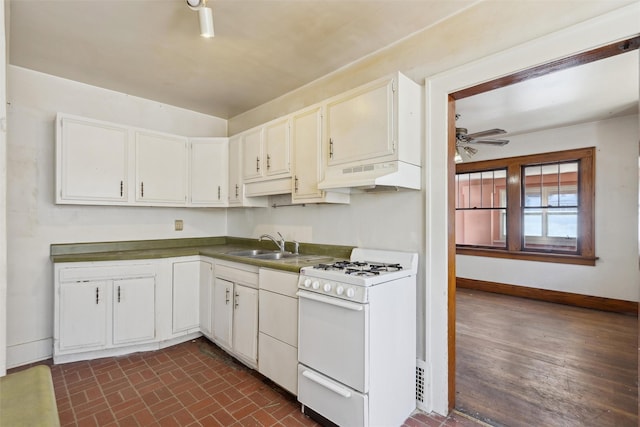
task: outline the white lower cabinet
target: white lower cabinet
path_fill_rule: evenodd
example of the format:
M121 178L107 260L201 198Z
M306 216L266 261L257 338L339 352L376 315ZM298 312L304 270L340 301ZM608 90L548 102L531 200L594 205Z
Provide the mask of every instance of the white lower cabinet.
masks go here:
M222 347L230 350L232 346L231 343L232 332L233 306L232 296L233 294L233 283L220 278L216 278L214 286L213 305L213 332L214 340Z
M156 338L156 273L153 265L140 265L88 263L93 266L82 266L86 263L76 263L71 266L55 265L54 362L78 360L98 357L100 351L125 347L129 345L154 342Z
M292 393L297 395L297 366L298 300L296 295L298 275L291 273L261 268L259 274L259 363L258 368L261 373Z
M199 285L199 301L198 299L199 323L201 333L209 338L213 338L212 320L213 308L214 264L213 259L204 258L199 263L200 270Z
M199 328L200 324L199 304L200 282L200 260L173 263L172 298L172 310L173 314L172 325L172 333L177 333Z
M213 329L213 340L220 346L249 366L253 368L257 367L258 355L258 268L238 263L222 262L216 264L212 311Z
M106 334L107 308L106 293L107 281L86 281L84 282L73 282L61 284L59 290L59 320L58 324L59 330L57 345L59 349L63 351L81 348L88 349L106 346Z
M114 345L120 345L151 340L155 339L155 277L143 277L142 278L120 279L113 281L113 337L112 341Z

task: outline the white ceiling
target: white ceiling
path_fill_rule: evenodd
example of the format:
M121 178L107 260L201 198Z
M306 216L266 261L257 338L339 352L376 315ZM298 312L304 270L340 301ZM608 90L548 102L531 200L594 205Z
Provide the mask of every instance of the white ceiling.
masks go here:
M629 52L587 64L567 69L473 96L456 101L456 113L460 114L456 126L467 128L470 134L487 129L500 128L507 131L507 135L498 135L499 139L508 139L509 135L515 135L537 131L638 113L640 64L639 50Z
M213 9L216 38L204 39L199 36L198 14L188 8L184 0L9 0L9 62L14 65L224 118L230 118L304 85L429 26L469 6L476 0L209 0L207 4Z

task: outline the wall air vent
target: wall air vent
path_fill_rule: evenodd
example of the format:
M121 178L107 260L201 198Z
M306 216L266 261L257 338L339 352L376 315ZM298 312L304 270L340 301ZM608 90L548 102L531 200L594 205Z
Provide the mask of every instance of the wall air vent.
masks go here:
M428 385L427 375L426 362L420 359L416 359L416 404L417 408L422 410L426 412L431 412L426 401L426 396Z

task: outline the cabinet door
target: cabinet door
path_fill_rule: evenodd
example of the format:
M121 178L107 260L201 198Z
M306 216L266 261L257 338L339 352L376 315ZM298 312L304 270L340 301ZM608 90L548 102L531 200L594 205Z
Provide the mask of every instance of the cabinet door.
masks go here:
M228 189L229 205L237 205L242 203L243 195L242 177L241 158L241 146L242 142L241 137L237 137L229 139L229 185Z
M144 132L136 132L136 201L141 202L167 204L186 204L186 179L187 156L186 139L174 136Z
M352 162L361 161L365 162L369 160L394 154L393 129L393 81L385 81L348 94L332 102L327 105L327 120L329 155L328 166Z
M321 177L321 119L321 108L319 107L301 114L294 116L292 126L293 132L294 172L292 200L321 197L322 191L318 189L317 185Z
M172 292L173 297L172 306L173 317L172 328L173 333L177 333L191 329L198 328L200 323L199 309L200 273L200 261L189 261L187 262L175 262L173 265L173 279L172 283L173 287Z
M258 312L258 290L236 284L234 291L233 339L233 349L235 353L244 358L255 363L257 359Z
M84 282L64 283L60 284L59 315L59 350L65 350L77 348L87 348L104 347L106 343L106 326L107 319L106 282Z
M213 264L206 261L201 261L199 264L199 294L198 298L199 310L199 321L200 329L205 336L212 337L212 314L213 274Z
M155 280L152 276L142 278L113 280L113 344L117 345L154 339L155 335Z
M128 142L128 129L105 123L88 121L66 117L60 117L59 124L57 145L58 155L58 165L56 203L62 203L73 201L79 201L100 203L109 202L127 202Z
M259 294L259 331L290 345L297 347L298 302L297 298L295 298L260 289Z
M233 283L223 279L215 278L214 291L213 326L213 334L216 341L220 346L231 349L233 305Z
M289 119L279 121L266 125L264 132L264 139L266 176L290 176L290 132Z
M267 165L263 165L262 146L262 136L263 134L262 127L260 127L247 133L242 136L242 171L244 180L256 179L263 176L263 170Z
M190 141L190 198L189 200L192 205L204 206L224 206L227 204L228 174L228 143L226 138L213 138L205 140Z

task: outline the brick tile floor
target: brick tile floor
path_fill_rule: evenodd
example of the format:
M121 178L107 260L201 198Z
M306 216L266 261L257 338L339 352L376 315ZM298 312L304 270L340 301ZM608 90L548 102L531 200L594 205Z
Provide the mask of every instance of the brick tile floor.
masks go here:
M295 397L272 383L257 372L242 365L206 339L201 338L162 350L51 366L61 426L124 426L128 427L165 426L318 426L315 422L301 413L300 406ZM417 412L405 421L404 427L464 427L485 425L456 412L448 417ZM20 367L9 372L26 368Z

